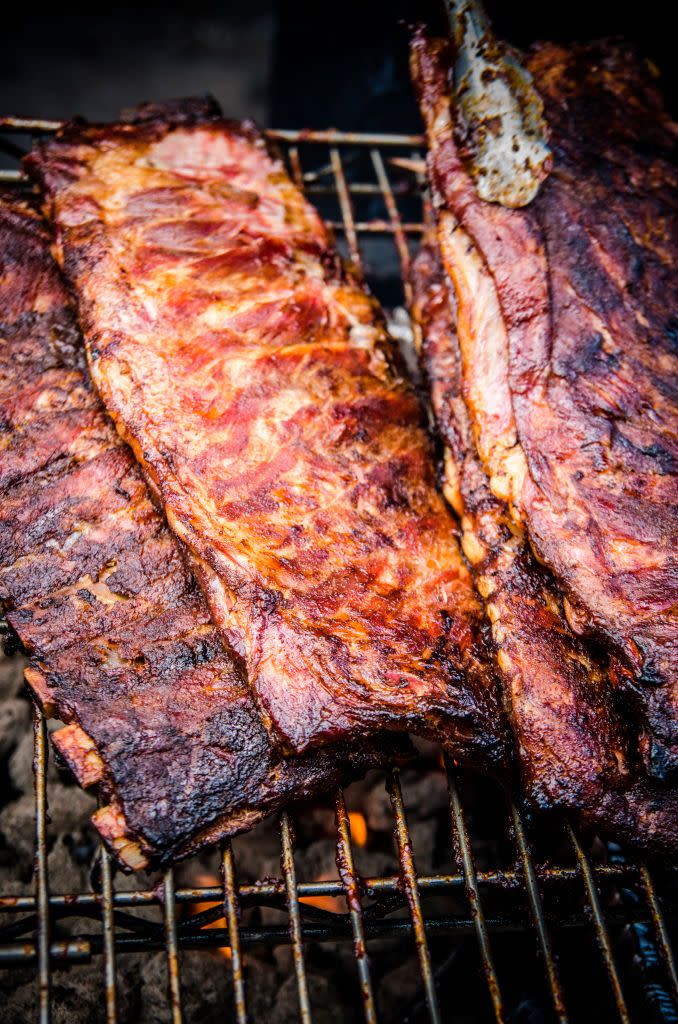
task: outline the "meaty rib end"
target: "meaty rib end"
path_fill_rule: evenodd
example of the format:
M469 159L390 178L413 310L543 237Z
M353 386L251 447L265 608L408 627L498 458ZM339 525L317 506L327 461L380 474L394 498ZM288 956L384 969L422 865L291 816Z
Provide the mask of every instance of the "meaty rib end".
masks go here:
M338 785L355 773L408 756L410 748L404 737L377 737L283 761L276 754L238 667L225 650L203 598L185 564L179 544L150 499L140 468L110 423L89 382L73 304L50 253L50 237L32 205L15 196L0 196L0 377L0 415L6 443L0 449L0 603L31 659L25 678L46 713L67 723L52 735L55 746L82 786L99 785L107 803L95 814L95 824L114 855L127 869L167 862L208 842L239 831L288 801Z
M569 624L574 630L603 644L620 664L615 677L643 728L642 759L648 774L669 784L678 764L678 398L675 387L678 371L674 323L678 292L675 270L678 241L678 135L643 64L625 48L608 42L569 47L539 44L526 61L543 101L554 161L552 174L526 209L509 209L480 200L456 139L449 44L418 32L411 47L413 76L427 132L429 177L436 211L438 244L459 303L458 334L463 366L463 387L477 449L493 495L506 503L516 527L524 530L537 557L551 569L566 599Z
M463 395L463 370L456 326L457 303L454 290L442 267L435 234L431 229L412 267L413 315L421 330L421 363L436 424L444 449L444 492L462 522L462 542L488 622L506 709L516 740L522 791L530 804L543 810L574 810L583 821L624 841L673 855L678 851L678 792L637 777L639 765L637 743L609 678L607 659L598 657L570 630L563 608L563 598L551 573L536 561L523 531L517 528L507 504L492 493L489 478L475 447L471 421Z
M384 730L421 732L443 742L457 759L503 771L508 756L506 728L494 678L484 658L480 609L457 543L455 527L436 487L422 411L410 384L403 376L376 304L340 259L327 229L251 124L235 125L206 110L181 121L175 104L166 113L158 106L142 122L101 126L74 124L38 146L25 165L42 186L46 211L56 230L58 259L78 296L92 379L123 438L129 443L162 502L169 525L204 570L198 574L215 622L230 650L241 660L264 721L278 749L292 754Z

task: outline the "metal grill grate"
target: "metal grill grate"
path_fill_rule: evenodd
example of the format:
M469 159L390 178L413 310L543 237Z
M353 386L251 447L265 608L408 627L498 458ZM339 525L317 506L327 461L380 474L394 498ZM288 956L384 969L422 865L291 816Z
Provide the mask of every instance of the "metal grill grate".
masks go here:
M414 952L420 975L421 997L406 1019L451 1020L467 980L446 981L458 941L471 939L481 982L465 1020L519 1019L526 1000L538 1009L535 1019L588 1020L593 1004L600 1020L678 1020L678 979L668 926L675 923L677 869L632 859L615 846L583 839L568 821L530 822L510 800L505 814L494 815L492 850L509 849L509 856L481 868L471 821L478 818L478 798L463 796L467 780L447 757L442 762L449 794L449 839L456 868L452 873L418 875L398 769L386 777L399 864L398 875L361 879L356 872L346 800L340 790L335 797L338 878L304 884L296 878L291 810L280 814L281 873L279 878L238 886L232 845L225 842L221 855L222 887L176 888L171 869L156 889L115 890L109 855L100 850L100 886L89 892L57 894L50 891L48 875L47 731L41 710L34 708L35 866L32 894L0 898L0 911L13 916L11 924L0 924L0 965L36 965L41 1023L51 1020L53 969L101 958L106 988L104 1016L108 1024L118 1021L116 960L125 953L165 950L171 1021L182 1022L181 950L230 947L234 1005L223 1009L241 1024L249 1019L246 949L291 943L300 1019L306 1024L314 1019L306 971L308 945L352 942L363 1015L368 1023L378 1019L369 943L390 937L396 962ZM340 246L360 268L386 307L408 303L410 247L422 230L421 183L417 164L423 142L420 136L364 135L336 132L270 131L268 137L284 150L292 173L338 233ZM53 122L5 118L0 126L11 138L0 138L1 148L15 158L22 148L11 136L49 132L59 127ZM256 906L286 908L288 925L242 924L242 909ZM566 952L575 941L593 952L585 978L568 968ZM333 913L299 901L316 896L345 898L348 913ZM56 938L60 919L82 917L82 933L68 941ZM152 906L162 907L162 926L133 913ZM444 894L458 894L457 909L438 912ZM517 961L510 948L520 935L529 958ZM19 170L0 171L0 181L21 183ZM535 976L542 980L539 995L531 993ZM213 909L194 911L190 905L213 903ZM226 928L212 926L223 918Z

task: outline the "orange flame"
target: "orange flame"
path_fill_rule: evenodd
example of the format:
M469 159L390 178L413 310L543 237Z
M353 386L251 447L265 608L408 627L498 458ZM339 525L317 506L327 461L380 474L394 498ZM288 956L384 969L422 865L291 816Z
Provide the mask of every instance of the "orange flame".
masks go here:
M320 895L300 897L300 902L333 913L346 913L347 907L344 896ZM351 811L348 815L351 840L357 847L363 847L367 844L368 829L365 817L361 812ZM336 881L336 876L328 875L321 875L317 880L318 882L327 881Z
M220 880L215 876L205 874L201 874L196 877L196 887L203 888L220 886ZM221 906L221 902L199 902L191 905L190 910L191 914L197 914ZM227 923L224 917L223 917L202 926L202 930L213 929L227 929ZM217 947L216 952L227 960L232 960L232 951L230 946Z
M345 913L347 908L345 900L343 896L339 896L320 895L318 896L305 896L299 898L299 902L333 913ZM337 881L330 876L322 876L316 880L319 882L331 880L332 881Z
M363 847L367 844L368 831L366 819L362 813L355 811L349 812L349 822L352 841L359 847Z

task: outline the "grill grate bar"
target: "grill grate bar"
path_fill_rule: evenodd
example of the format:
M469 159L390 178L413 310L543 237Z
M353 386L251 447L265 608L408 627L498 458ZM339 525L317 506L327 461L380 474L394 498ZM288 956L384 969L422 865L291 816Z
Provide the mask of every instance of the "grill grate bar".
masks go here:
M360 221L354 222L353 226L356 233L368 235L371 234L395 234L395 229L389 222L381 220L374 220L372 221ZM406 234L421 235L424 230L423 224L419 222L405 222L400 225L400 229ZM342 233L346 233L346 224L342 221L336 221L325 218L325 223L334 230Z
M623 992L609 934L602 911L599 895L595 883L589 860L577 835L572 826L568 824L567 829L576 854L584 884L588 901L593 915L598 942L612 988L620 1020L625 1024L629 1024L630 1018Z
M306 187L300 161L298 146L291 146L288 151L289 163L290 161L292 177L295 183L302 191L306 191Z
M342 218L341 227L344 231L351 259L358 270L362 270L362 261L358 243L356 227L350 195L348 189L341 156L339 150L333 146L330 151L331 162Z
M453 841L460 854L465 878L465 885L468 902L474 922L480 950L482 964L489 990L495 1017L499 1024L504 1020L503 1000L491 950L486 920L481 903L473 856L465 819L454 774L454 766L446 754L445 760L450 806L454 829Z
M385 203L389 218L401 270L405 301L408 309L411 309L412 289L410 278L410 255L404 229L398 209L391 184L387 174L382 155L378 149L374 148L369 151L381 194ZM417 227L423 230L423 225Z
M652 918L659 947L670 982L673 1000L678 1006L678 972L670 938L655 886L649 870L646 864L642 863L640 867L640 873L641 883Z
M417 881L411 841L407 824L398 769L393 769L389 775L388 784L389 795L396 823L396 832L402 881L408 905L424 987L425 999L430 1019L434 1024L438 1024L441 1020L434 980L431 968L431 962Z
M10 116L0 117L0 129L18 133L29 133L34 134L53 133L59 130L62 126L64 122L56 120L27 118Z
M282 847L282 867L286 888L289 919L289 931L293 947L293 953L302 1024L311 1024L312 1016L306 974L303 944L303 933L301 923L296 877L293 855L293 840L292 829L288 812L283 810L280 820Z
M174 895L174 882L173 869L169 868L165 875L163 885L164 925L168 980L172 1024L183 1024L183 1015L181 997L176 912L176 907Z
M48 1024L51 1020L50 926L50 912L48 892L47 837L47 798L46 785L48 750L47 745L47 733L44 714L38 706L34 703L33 718L34 748L33 761L35 803L35 846L34 867L38 932L37 943L39 997L39 1016L40 1024Z
M347 181L347 190L350 196L371 195L383 196L381 185L370 182L355 182ZM330 184L325 185L319 184L312 184L307 173L304 177L306 194L310 196L315 195L336 196L336 189ZM370 150L371 154L378 151Z
M222 872L224 895L224 906L230 941L232 974L233 978L235 1011L238 1024L247 1024L246 998L243 971L238 914L238 904L237 889L235 881L235 865L231 843L227 840L224 845L222 856Z
M49 950L50 960L55 963L70 963L89 962L92 951L90 942L84 939L66 941L55 941L50 944ZM38 963L38 956L35 942L16 942L14 943L4 943L0 949L0 967L18 965L22 967L31 966Z
M504 871L476 871L478 884L507 891L520 889L523 878L523 871L508 870ZM639 867L633 863L623 864L602 864L590 865L596 879L619 883L639 876ZM284 893L284 880L251 884L242 884L237 889L238 900L269 899ZM81 893L55 894L50 896L50 908L57 909L80 907L84 909L101 905L101 896L97 893ZM113 893L113 908L138 907L158 904L158 897L155 890L125 890ZM534 866L538 881L543 884L566 886L582 878L578 868L545 868ZM434 891L439 889L464 887L463 873L442 874L423 875L418 878L419 891ZM177 903L214 902L222 898L222 889L212 886L193 888L176 889L175 898ZM320 896L342 896L343 887L339 879L298 884L299 897ZM397 876L365 877L364 888L375 894L398 892L399 880ZM36 903L34 896L0 897L0 912L35 911ZM671 870L668 877L675 877L676 872Z
M116 1024L117 1016L116 968L115 951L115 929L113 913L113 901L112 874L109 856L103 845L100 849L100 858L102 889L102 913L103 935L104 965L106 1004L106 1018L107 1024Z
M568 1018L557 968L544 916L543 907L533 863L522 818L515 803L510 800L511 817L519 854L521 859L532 916L538 935L540 947L546 967L555 1014L560 1024L567 1024Z
M422 147L425 143L424 136L420 134L405 134L355 133L338 130L309 130L267 129L264 134L273 141L281 141L295 143L311 142L332 145L368 146L381 145L389 147L412 146Z
M223 914L223 909L194 916L180 925L177 935L179 948L220 948L228 945L230 937L226 927L205 930L203 926L216 920L215 913ZM303 922L302 933L303 940L328 941L346 941L353 940L348 915L307 907L308 919ZM115 933L115 947L118 952L164 948L164 928L147 922L137 921L137 925L125 934ZM50 949L52 958L62 960L81 960L103 953L103 941L100 932L79 936L76 940L52 942ZM241 947L264 942L291 943L291 934L286 926L256 926L240 928ZM446 935L477 935L474 919L455 916L429 917L424 924L428 931ZM524 933L530 921L525 913L502 913L484 918L488 931L499 934ZM411 932L411 923L407 920L370 916L364 916L364 930L367 937ZM21 942L1 946L0 963L27 963L38 962L34 944ZM590 917L578 914L558 916L558 929L584 931L589 929ZM628 914L620 910L612 922L623 929L629 922ZM644 916L633 916L633 923L651 926L652 918ZM385 912L389 913L402 905L402 885L400 899Z
M296 144L305 142L359 146L412 146L421 147L426 143L422 134L403 134L357 133L338 130L276 129L268 129L263 132L269 140ZM57 120L24 118L12 116L1 116L0 121L0 128L10 132L40 134L57 132L66 122Z
M377 1019L364 932L361 896L353 859L350 832L350 826L343 792L339 790L336 796L335 804L337 835L337 865L344 889L349 911L353 936L355 956L358 970L365 1021L369 1024L376 1024Z

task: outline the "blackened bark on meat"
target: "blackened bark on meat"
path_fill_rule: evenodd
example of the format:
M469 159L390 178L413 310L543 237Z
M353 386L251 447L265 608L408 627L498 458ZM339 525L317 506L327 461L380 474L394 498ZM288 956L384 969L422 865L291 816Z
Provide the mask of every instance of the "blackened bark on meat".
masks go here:
M404 744L391 740L354 750L330 749L282 761L275 754L244 681L223 647L204 600L182 560L179 544L152 504L138 465L107 417L89 382L73 306L50 254L50 238L36 212L20 198L0 197L0 420L4 443L0 449L0 597L8 618L32 657L27 679L46 710L77 726L55 742L82 782L101 780L116 812L99 811L93 819L124 866L140 866L151 857L162 861L247 827L285 801L336 785L353 773L407 752Z
M568 620L575 630L603 641L617 657L615 676L642 722L641 748L647 772L667 782L678 767L678 446L678 358L671 332L678 300L678 178L675 125L670 122L647 69L626 48L606 43L567 48L547 44L536 47L526 62L544 102L554 160L553 171L534 201L522 211L481 202L461 162L454 136L448 75L450 56L445 42L417 34L412 49L413 71L429 141L429 170L437 211L439 245L459 301L459 337L464 368L464 388L478 449L495 495L508 501L514 521L525 527L537 556L551 568L567 598Z
M462 523L462 541L491 629L507 710L516 738L523 793L537 807L574 810L586 821L625 841L672 854L678 852L678 793L638 777L638 743L608 676L606 660L595 656L584 641L570 630L564 614L562 597L551 573L534 559L525 532L517 527L505 502L491 493L487 473L475 449L470 418L463 397L463 374L456 328L456 302L453 288L443 269L435 236L431 231L413 265L413 314L422 329L421 361L437 428L444 446L444 490Z
M129 441L161 498L170 525L198 561L201 581L215 621L232 650L245 662L248 678L274 740L283 750L296 752L378 729L412 730L442 741L461 761L496 767L506 761L506 730L495 680L485 658L479 605L458 548L452 521L436 488L429 445L414 391L399 371L376 304L340 261L325 227L251 125L236 125L210 116L179 120L175 107L137 125L72 126L35 150L27 165L41 183L64 269L77 293L93 379L122 436Z

